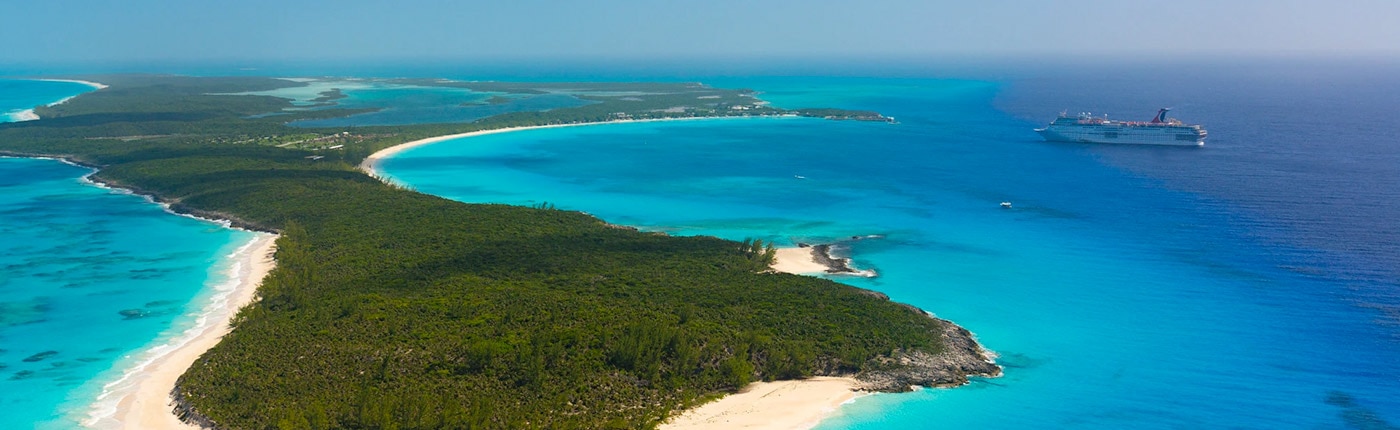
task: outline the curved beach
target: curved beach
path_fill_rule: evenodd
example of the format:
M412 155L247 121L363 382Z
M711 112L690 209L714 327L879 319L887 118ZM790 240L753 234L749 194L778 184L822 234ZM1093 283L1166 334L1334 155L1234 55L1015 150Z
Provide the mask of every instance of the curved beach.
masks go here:
M454 139L476 136L528 130L613 124L673 121L709 120L738 119L751 119L756 117L748 116L724 116L720 117L659 118L655 119L632 119L536 126L511 127L476 131L428 138L407 142L389 147L375 152L364 159L358 166L369 174L386 182L393 183L382 175L378 168L382 161L400 152L417 147ZM775 118L796 117L791 115L761 117L763 118Z
M107 88L109 86L101 83L83 80L71 79L49 79L37 79L35 80L54 82L65 82L76 83L86 85L98 90Z
M687 411L673 418L660 428L676 430L779 429L811 428L841 405L857 397L858 380L846 377L818 377L810 379L752 383L738 393L727 395L715 401ZM505 128L434 137L403 143L373 153L360 164L360 168L375 177L387 182L392 182L377 169L382 161L407 149L459 138L535 129L636 122L687 120L692 118L679 119L623 120L605 122ZM808 275L825 273L830 267L816 260L811 248L779 248L773 269L780 272Z
M230 290L216 294L204 307L196 325L167 343L144 351L141 362L126 371L120 379L107 385L84 424L91 428L140 430L191 429L196 427L182 422L173 414L171 393L179 377L205 352L217 344L231 329L229 323L238 310L254 301L258 286L275 265L274 257L277 235L258 233L256 237L230 256L234 260L230 270L231 274Z
M892 372L887 375L864 375L871 381L864 381L848 376L825 376L806 379L751 383L740 391L670 417L660 428L673 430L714 429L803 429L813 427L843 404L863 395L867 391L907 391L911 385L940 386L954 386L966 383L965 375L950 377L946 374L905 375ZM844 259L837 261L829 253L829 245L778 248L776 258L771 267L773 271L803 275L838 274L873 276L873 272L851 270ZM592 123L506 128L465 133L416 140L377 151L360 164L361 169L385 182L394 182L377 169L383 160L411 148L459 138L534 129L632 122L677 120L672 118L651 120L624 120ZM965 359L973 364L963 366L967 373L995 377L1001 373L986 371L985 366L995 367L988 356L964 329L948 322L944 336L965 353ZM944 361L927 367L942 367ZM913 357L917 361L927 357Z
M3 114L9 116L9 121L16 122L39 120L40 116L32 108ZM59 82L77 83L91 87L95 90L100 90L110 87L101 83L83 80L61 79L32 79L36 81ZM45 106L53 106L65 103L78 95L73 95L48 104Z

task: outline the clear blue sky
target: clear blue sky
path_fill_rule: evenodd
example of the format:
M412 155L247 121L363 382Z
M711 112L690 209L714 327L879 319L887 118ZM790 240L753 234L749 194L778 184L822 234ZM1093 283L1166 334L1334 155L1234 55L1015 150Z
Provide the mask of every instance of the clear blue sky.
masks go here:
M269 1L259 0L16 0L0 5L0 64L93 61L296 59L309 60L384 58L463 59L513 57L597 58L602 57L826 56L837 55L897 56L1149 53L1248 55L1333 55L1400 56L1400 1L1394 0L1156 0L967 0L953 1L897 0L834 1L745 0L669 1L665 0L569 1L515 0L472 1L420 0Z

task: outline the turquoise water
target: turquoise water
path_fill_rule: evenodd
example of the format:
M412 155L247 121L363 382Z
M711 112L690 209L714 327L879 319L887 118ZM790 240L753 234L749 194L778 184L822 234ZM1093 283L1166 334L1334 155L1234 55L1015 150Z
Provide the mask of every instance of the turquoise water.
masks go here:
M1031 131L1035 111L1047 121L1068 102L1083 102L1082 75L1047 82L910 79L759 78L707 79L708 84L756 88L779 107L830 106L877 110L900 119L900 125L796 119L754 119L607 125L537 130L459 139L405 151L383 163L384 173L420 191L469 202L550 203L615 222L674 234L761 238L781 243L838 241L860 266L877 269L879 278L838 278L934 312L969 328L998 355L1007 375L959 388L867 396L848 404L819 427L825 429L910 428L1389 428L1400 419L1400 340L1393 313L1400 300L1393 235L1398 233L1392 197L1400 197L1394 161L1400 154L1384 134L1396 121L1378 117L1388 127L1347 128L1354 111L1323 113L1306 107L1335 98L1363 107L1396 107L1384 90L1368 95L1299 79L1252 87L1257 77L1197 73L1197 81L1151 84L1152 70L1114 80L1094 79L1102 103L1124 106L1153 90L1191 98L1213 134L1205 148L1112 147L1043 143ZM1338 201L1366 201L1357 212L1337 212ZM1369 84L1369 88L1400 88L1393 76ZM1294 121L1319 129L1293 134Z
M1400 198L1400 147L1394 146L1400 72L1349 69L1330 63L1324 67L1113 69L1024 67L989 80L682 76L666 79L757 89L781 107L831 106L877 110L900 119L900 125L795 119L747 119L573 127L484 136L417 148L385 162L386 173L422 191L467 201L550 203L651 230L792 242L835 241L881 277L839 280L879 291L965 325L999 355L1007 376L962 387L859 398L822 424L823 429L944 428L1394 428L1400 421ZM186 315L223 277L222 258L250 235L167 214L135 197L113 194L77 181L87 171L50 161L0 159L0 351L0 428L26 428L36 421L61 429L88 413L93 398L147 347L193 324ZM1128 119L1165 106L1212 131L1205 149L1046 144L1029 131L1063 110L1090 110ZM371 91L350 95L404 110L387 111L397 123L434 122L463 100L448 89L409 94ZM16 101L0 91L0 108L22 109L72 95ZM635 80L636 70L555 79ZM388 71L379 75L440 77L439 71ZM135 247L136 240L169 240L160 246Z
M168 342L197 324L197 310L219 292L221 285L235 280L228 272L229 256L254 237L252 233L227 229L217 224L171 214L140 197L96 187L80 179L91 171L52 160L0 158L0 412L0 428L70 429L94 414L100 415L115 403L115 398L97 401L109 384L122 379L125 369L147 359L147 349ZM0 108L47 104L91 89L85 85L34 81L0 81L9 91L0 91Z
M86 92L93 91L92 87L84 84L68 82L0 79L0 123L37 119L33 114L32 109L38 106L51 104Z
M137 362L147 347L164 343L195 323L194 313L213 293L212 286L228 280L226 257L254 236L250 233L228 229L213 223L170 214L137 196L117 193L84 183L79 179L90 171L51 160L0 158L0 237L5 238L0 248L0 411L0 428L29 428L41 422L43 428L74 428L78 420L85 419L106 384L121 378L123 369Z

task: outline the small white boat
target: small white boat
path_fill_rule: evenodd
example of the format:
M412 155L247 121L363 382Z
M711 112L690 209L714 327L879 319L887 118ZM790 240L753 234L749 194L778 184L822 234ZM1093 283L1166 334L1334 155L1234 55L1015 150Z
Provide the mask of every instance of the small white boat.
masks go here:
M1012 203L1010 202L1001 202L1000 205L1003 208L1008 208L1006 209L1012 208Z

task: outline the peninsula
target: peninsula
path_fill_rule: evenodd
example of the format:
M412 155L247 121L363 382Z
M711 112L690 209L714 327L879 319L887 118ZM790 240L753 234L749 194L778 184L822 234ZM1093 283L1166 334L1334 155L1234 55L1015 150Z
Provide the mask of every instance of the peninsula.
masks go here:
M171 409L182 421L208 428L646 428L658 426L694 406L757 381L798 380L820 376L849 377L862 390L903 391L912 386L958 385L971 376L1000 374L965 329L877 293L818 278L769 271L776 253L764 247L710 237L672 237L617 228L587 214L553 209L455 202L382 182L358 168L376 152L421 139L500 129L643 119L793 115L758 100L751 91L718 89L695 83L524 84L413 80L413 85L452 86L525 97L539 92L568 92L590 104L541 112L511 112L471 122L326 129L290 127L289 121L360 114L367 110L339 108L334 99L315 109L294 110L286 98L233 94L305 85L282 79L116 75L71 77L110 85L62 104L35 109L41 120L0 125L0 154L57 157L97 168L92 180L147 195L178 212L225 220L244 228L278 233L274 268L257 289L257 300L237 313L223 340L198 357L172 387L152 387L174 396Z

